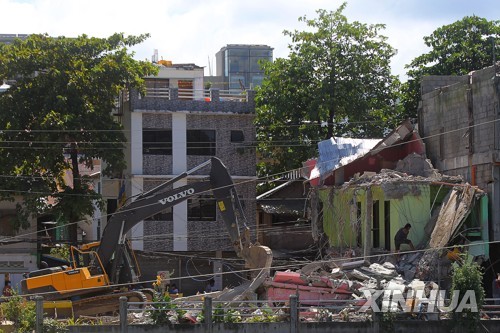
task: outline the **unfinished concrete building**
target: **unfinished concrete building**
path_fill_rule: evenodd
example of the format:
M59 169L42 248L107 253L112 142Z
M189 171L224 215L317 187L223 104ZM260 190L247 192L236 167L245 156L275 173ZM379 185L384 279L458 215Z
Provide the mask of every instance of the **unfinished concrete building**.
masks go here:
M487 193L490 199L489 212L489 221L490 241L500 241L500 109L499 105L500 91L499 70L498 65L482 69L463 76L427 76L422 78L422 98L419 110L419 131L424 140L428 155L435 167L444 173L452 175L459 175L472 185L476 185ZM500 247L495 244L490 244L491 262L497 261Z
M217 89L203 90L203 68L192 64L173 64L169 61L159 60L157 64L159 71L158 75L145 78L146 90L142 95L136 90L124 93L120 99L121 103L116 115L123 123L129 144L125 150L127 165L124 175L124 196L130 199L186 172L215 156L220 158L228 169L242 201L249 228L255 231L255 172L255 150L250 146L256 136L253 121L255 116L254 91L232 95L227 91ZM142 265L144 280L153 279L163 271L175 272L172 277L206 274L214 274L218 290L234 281L225 281L220 273L229 267L222 257L235 256L230 238L221 217L217 213L215 199L209 192L189 199L147 219L133 228L130 237L134 250L139 250L138 255ZM207 179L209 168L202 168L175 182L174 187ZM202 290L205 283L192 279L178 280L177 286L187 294ZM108 200L108 208L116 208L120 183L116 180L114 186L109 182L104 194L114 199ZM193 265L193 257L199 260ZM199 278L208 280L211 276ZM173 252L176 256L164 252ZM211 260L214 256L220 260Z

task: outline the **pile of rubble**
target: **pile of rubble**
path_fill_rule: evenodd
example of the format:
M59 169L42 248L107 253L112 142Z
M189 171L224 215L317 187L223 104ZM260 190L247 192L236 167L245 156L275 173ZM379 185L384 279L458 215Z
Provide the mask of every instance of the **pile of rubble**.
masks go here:
M431 181L436 182L442 182L454 184L463 183L463 178L460 176L453 176L442 174L436 169L433 166L430 160L421 155L413 153L398 162L395 169L382 169L379 173L371 172L365 172L361 175L357 174L342 186L348 186L366 184L380 184L405 181L412 182L427 182Z
M372 263L362 260L337 259L320 263L312 263L295 272L278 272L272 280L276 283L276 276L280 282L284 277L288 277L290 283L295 285L301 304L309 305L309 313L317 314L304 320L324 320L361 321L370 318L371 314L358 311L360 307L368 301L367 296L374 295L378 291L398 291L405 296L410 292L421 290L428 296L430 290L438 288L436 283L423 281L415 278L423 254L419 253L401 255L397 263L393 256L379 263ZM382 306L389 307L391 312L402 312L397 303L386 301ZM269 293L269 289L273 286L270 282L265 283L268 290L268 297L272 298L277 293Z
M393 255L381 256L379 262L370 263L364 260L357 260L356 249L344 252L352 257L335 257L330 260L311 263L297 270L278 271L264 281L260 289L266 291L259 295L259 306L254 302L233 299L225 302L215 300L236 290L228 288L220 291L172 299L168 308L155 309L164 311L170 323L198 323L203 321L203 299L209 296L213 298L213 321L218 322L229 320L236 322L277 321L286 321L289 317L289 305L290 295L297 295L299 302L299 318L303 321L364 321L372 319L373 315L370 309L359 311L370 300L370 296L382 291L398 291L405 297L415 290L422 290L428 298L429 291L438 288L436 283L423 281L415 278L423 253L402 254L397 262ZM145 311L129 312L128 317L129 324L154 324L153 314L156 305ZM393 313L407 316L415 314L406 314L397 302L381 299L381 306ZM435 314L425 314L429 318Z

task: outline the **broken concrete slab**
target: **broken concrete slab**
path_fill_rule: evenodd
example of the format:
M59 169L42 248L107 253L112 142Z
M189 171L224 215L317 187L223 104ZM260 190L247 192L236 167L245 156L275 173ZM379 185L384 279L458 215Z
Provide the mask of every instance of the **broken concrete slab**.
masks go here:
M395 279L390 281L389 282L386 288L388 290L399 291L402 293L406 290L406 286L398 280Z
M345 274L341 269L337 267L337 268L332 269L332 270L330 274L331 277L334 278L339 278L344 276Z
M366 281L370 279L371 278L367 275L358 270L355 269L350 272L347 272L346 274L348 278L352 278L356 279L360 281Z
M323 265L322 263L311 263L302 267L300 270L303 274L308 275L321 269L322 269Z
M362 270L370 275L376 275L381 277L390 278L396 277L398 275L396 271L391 269L388 269L379 264L375 263L373 264L372 264L368 267L361 267L361 271Z
M437 179L441 177L441 176L437 169L434 168L430 160L425 157L427 156L414 153L411 153L403 159L398 161L395 170L401 172L409 174L415 176L419 176L427 178L433 178Z
M347 270L357 268L364 266L368 266L369 264L370 263L365 260L360 260L356 261L344 262L339 265L342 270Z
M432 248L443 248L448 243L470 212L472 208L472 204L476 191L475 187L470 186L458 187L454 187L453 190L448 193L444 200L435 226L430 238L429 247Z
M388 261L385 262L381 265L385 268L389 269L394 270L396 269L395 265L390 262L386 262Z
M407 286L413 290L424 290L425 286L425 282L418 279L415 279L411 281L411 283Z

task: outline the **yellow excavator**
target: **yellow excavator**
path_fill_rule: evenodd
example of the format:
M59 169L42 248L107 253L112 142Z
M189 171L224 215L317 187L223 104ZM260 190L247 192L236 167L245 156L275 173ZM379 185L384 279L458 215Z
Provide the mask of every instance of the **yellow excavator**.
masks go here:
M147 192L141 194L134 201L124 205L112 215L103 232L100 242L85 244L79 248L71 247L71 258L69 266L52 267L31 272L21 283L23 294L31 296L41 294L45 300L71 300L74 316L94 315L117 311L119 304L119 297L126 296L130 302L145 302L152 299L152 289L130 290L125 287L139 283L140 267L126 237L131 228L143 220L198 194L212 192L216 200L217 209L223 219L236 254L245 260L246 267L258 273L256 279L261 280L268 274L272 261L272 252L268 247L251 244L248 229L246 225L243 210L230 175L224 164L216 156L211 159ZM210 163L211 167L208 179L175 188L171 188L173 184ZM254 283L256 289L261 283Z

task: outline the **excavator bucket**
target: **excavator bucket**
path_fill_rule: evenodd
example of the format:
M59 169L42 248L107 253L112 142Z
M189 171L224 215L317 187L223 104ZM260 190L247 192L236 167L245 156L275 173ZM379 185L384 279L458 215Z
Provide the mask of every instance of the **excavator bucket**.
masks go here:
M243 257L246 263L246 267L254 271L261 270L261 269L269 271L272 263L272 251L268 247L264 246L256 245L252 245L243 251Z

